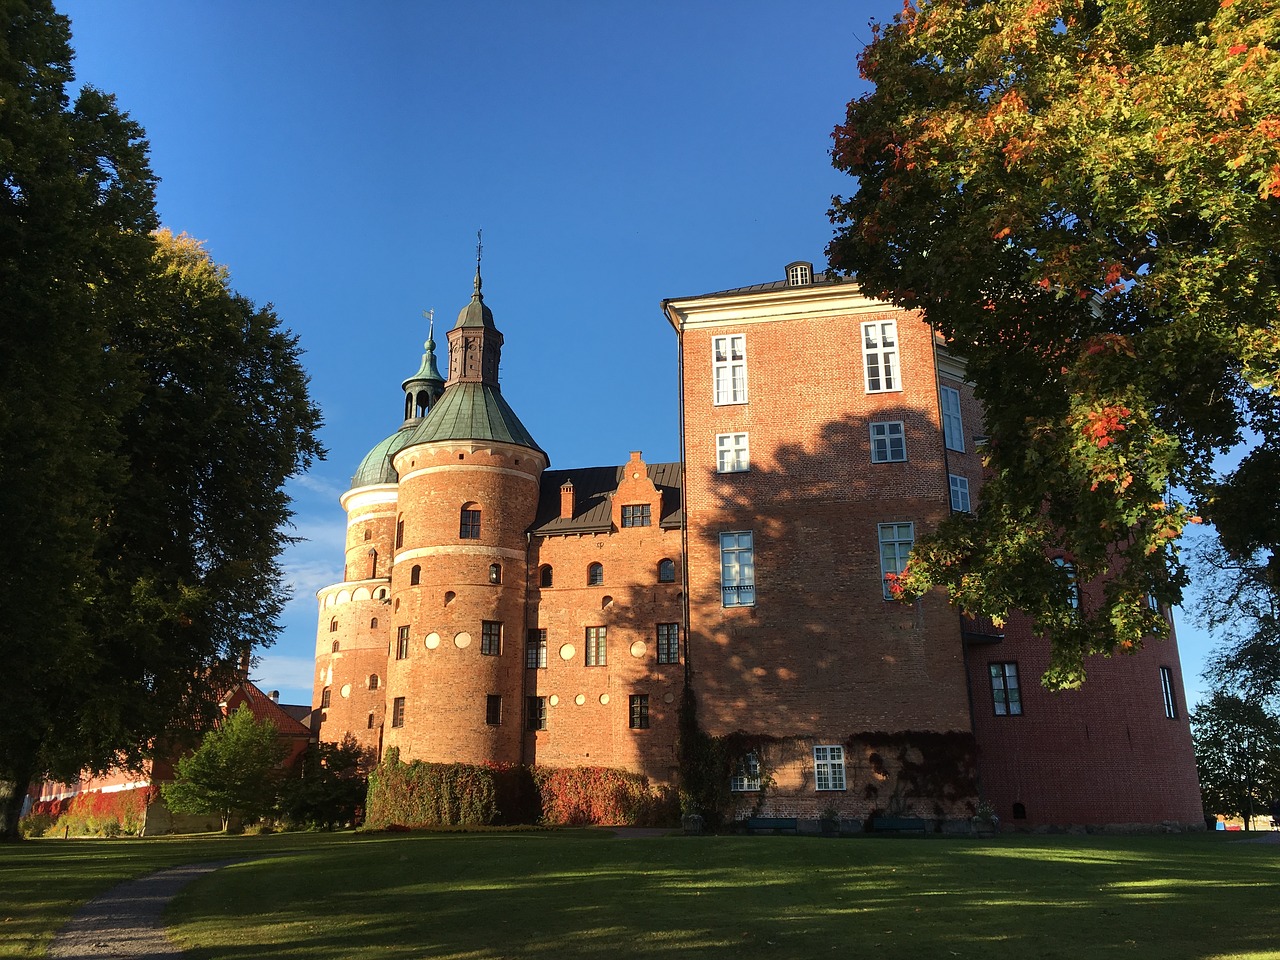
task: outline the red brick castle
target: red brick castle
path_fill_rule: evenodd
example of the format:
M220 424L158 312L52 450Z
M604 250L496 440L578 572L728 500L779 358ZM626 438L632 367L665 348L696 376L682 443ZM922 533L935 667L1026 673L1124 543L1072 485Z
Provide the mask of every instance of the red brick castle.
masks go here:
M662 303L679 342L682 461L648 465L637 451L622 465L557 471L499 392L502 338L476 278L473 296L448 334L449 376L441 377L430 338L419 371L404 382L404 423L366 455L341 502L348 515L344 580L320 591L314 703L324 741L350 734L379 752L394 745L403 759L620 767L675 783L677 712L686 683L698 694L701 727L735 749L730 785L740 813L815 819L826 812L852 819L884 812L955 823L988 805L1006 825L1033 827L1203 823L1176 642L1153 643L1136 655L1093 661L1083 690L1052 694L1037 683L1048 662L1048 646L1015 617L1002 631L960 618L938 591L909 606L887 599L885 574L901 571L915 538L954 510L969 510L980 494L982 416L964 377L964 363L939 343L921 316L866 298L857 288L793 262L781 281Z

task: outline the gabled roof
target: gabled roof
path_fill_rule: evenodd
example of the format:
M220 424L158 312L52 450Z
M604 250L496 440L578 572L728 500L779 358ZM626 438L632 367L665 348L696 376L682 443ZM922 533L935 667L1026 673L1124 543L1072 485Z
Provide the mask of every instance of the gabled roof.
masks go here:
M229 693L226 699L228 710L232 710L232 703L237 709L240 702L246 703L257 721L270 720L279 734L288 737L302 737L309 738L313 735L311 730L288 712L279 704L250 681L244 681Z
M539 504L532 531L542 536L567 534L608 532L612 527L611 499L625 475L625 467L620 465L545 471L542 475ZM659 525L665 529L679 529L684 523L681 463L647 463L649 477L662 496ZM561 518L561 487L567 480L573 483L576 508L573 518Z

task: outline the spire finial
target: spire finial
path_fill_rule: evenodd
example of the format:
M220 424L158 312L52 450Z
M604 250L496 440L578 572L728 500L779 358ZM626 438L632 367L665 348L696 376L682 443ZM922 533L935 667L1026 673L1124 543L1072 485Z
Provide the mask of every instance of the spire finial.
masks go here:
M476 273L474 284L474 295L482 299L481 292L482 283L481 276L482 242L482 230L477 230L477 250Z
M434 307L427 311L423 311L422 315L429 320L429 328L428 339L424 345L427 349L431 349L434 345L434 336L433 332L434 322Z

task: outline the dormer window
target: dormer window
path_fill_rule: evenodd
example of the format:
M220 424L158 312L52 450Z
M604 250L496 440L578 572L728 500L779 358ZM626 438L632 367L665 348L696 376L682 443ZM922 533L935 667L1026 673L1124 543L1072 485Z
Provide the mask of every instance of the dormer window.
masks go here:
M787 281L789 286L804 286L811 285L813 275L812 268L812 264L807 262L795 262L787 266Z

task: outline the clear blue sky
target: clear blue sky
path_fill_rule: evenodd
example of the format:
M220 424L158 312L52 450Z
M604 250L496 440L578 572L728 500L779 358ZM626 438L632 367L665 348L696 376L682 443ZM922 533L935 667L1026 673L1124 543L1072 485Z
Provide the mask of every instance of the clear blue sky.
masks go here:
M289 702L309 702L316 626L315 589L341 578L345 518L336 501L366 450L397 427L402 415L400 381L417 369L427 328L421 311L435 308L439 341L470 297L477 228L484 228L484 294L505 337L502 391L556 467L622 462L636 448L651 462L678 458L675 340L659 309L660 300L781 278L784 264L802 258L824 267L830 197L856 185L828 165L829 134L850 98L865 89L854 64L873 19L888 19L901 5L893 2L562 2L261 2L257 0L61 0L59 10L71 17L78 80L112 92L148 132L163 224L204 240L240 292L274 308L301 340L330 458L291 486L301 542L285 556L294 592L277 645L264 653L254 679ZM1184 671L1193 703L1205 642L1181 625Z

